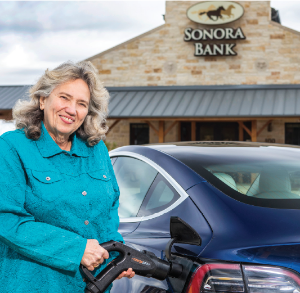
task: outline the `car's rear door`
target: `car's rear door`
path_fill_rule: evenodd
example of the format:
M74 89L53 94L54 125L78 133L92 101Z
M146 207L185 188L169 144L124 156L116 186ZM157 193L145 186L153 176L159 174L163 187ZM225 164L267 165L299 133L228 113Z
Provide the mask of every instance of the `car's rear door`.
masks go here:
M158 256L163 258L166 245L170 238L170 216L178 216L192 226L202 236L202 245L198 247L183 244L174 246L173 251L183 255L197 256L204 248L210 240L212 236L212 232L208 224L197 207L189 197L183 188L161 167L145 157L132 153L131 154L119 152L114 167L119 186L121 192L119 213L121 222L119 231L122 233L126 244L140 250L149 250ZM140 292L144 290L164 290L168 289L168 285L166 281L159 281L138 276L131 280L122 280L114 283L113 292L117 292L120 285L124 287L123 292ZM128 228L131 227L130 233ZM140 291L136 291L137 287Z

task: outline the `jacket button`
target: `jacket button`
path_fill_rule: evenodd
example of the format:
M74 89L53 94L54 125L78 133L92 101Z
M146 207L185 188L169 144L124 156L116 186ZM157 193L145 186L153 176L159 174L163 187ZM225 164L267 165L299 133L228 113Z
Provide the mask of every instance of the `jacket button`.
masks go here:
M82 193L83 196L86 196L87 194L86 190L85 192L84 190Z
M103 175L103 178L107 178L106 175Z
M46 177L46 180L49 181L52 179L50 177Z
M86 219L84 222L85 225L88 225L89 223L88 219L87 221Z

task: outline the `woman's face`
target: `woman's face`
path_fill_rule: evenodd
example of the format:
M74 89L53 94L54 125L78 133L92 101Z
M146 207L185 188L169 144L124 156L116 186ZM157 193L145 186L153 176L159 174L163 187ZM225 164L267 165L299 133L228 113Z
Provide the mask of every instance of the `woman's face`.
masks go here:
M90 92L87 83L81 79L77 79L62 84L56 87L52 92L48 98L40 97L40 107L44 112L44 124L50 135L56 137L63 136L67 138L80 127L88 113L90 98Z

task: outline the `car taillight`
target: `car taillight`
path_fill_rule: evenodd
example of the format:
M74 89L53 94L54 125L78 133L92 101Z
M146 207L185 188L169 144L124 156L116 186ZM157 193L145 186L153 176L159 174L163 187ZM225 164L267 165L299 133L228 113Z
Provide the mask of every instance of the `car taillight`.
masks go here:
M292 272L288 270L278 267L256 266L242 266L247 284L248 290L249 293L272 292L285 292L300 293L300 281L299 276Z
M245 292L244 287L243 278L240 265L238 264L230 264L214 263L209 264L205 264L197 268L193 275L187 291L188 293L217 292Z
M279 267L257 266L233 264L217 263L212 263L208 264L205 264L197 268L192 277L186 292L191 293L211 293L218 292L239 293L237 292L246 293L276 293L280 292L293 293L300 293L300 280L299 275L291 271Z

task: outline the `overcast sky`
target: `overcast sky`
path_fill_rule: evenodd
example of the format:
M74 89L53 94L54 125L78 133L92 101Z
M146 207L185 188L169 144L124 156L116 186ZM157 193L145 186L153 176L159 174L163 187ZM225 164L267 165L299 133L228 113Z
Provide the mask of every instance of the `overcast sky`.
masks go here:
M165 12L165 1L155 1L117 1L83 2L76 1L60 2L40 1L30 2L6 1L0 2L0 85L12 85L33 84L46 68L54 68L66 60L79 61L85 59L150 30L164 23L162 16ZM272 1L271 6L280 10L280 15L283 25L300 31L300 1Z

